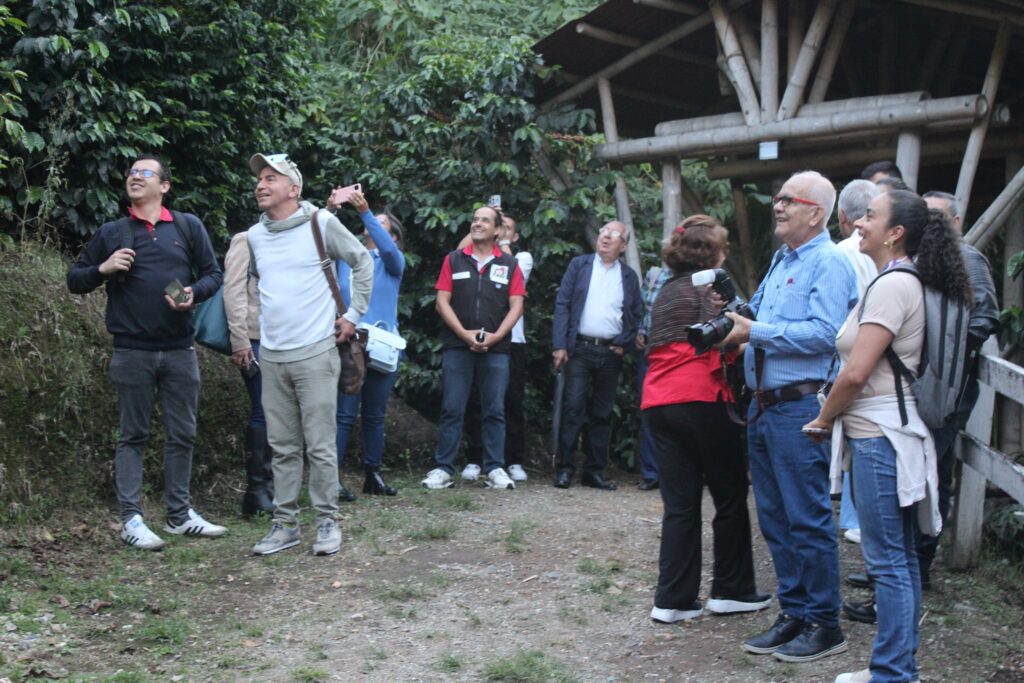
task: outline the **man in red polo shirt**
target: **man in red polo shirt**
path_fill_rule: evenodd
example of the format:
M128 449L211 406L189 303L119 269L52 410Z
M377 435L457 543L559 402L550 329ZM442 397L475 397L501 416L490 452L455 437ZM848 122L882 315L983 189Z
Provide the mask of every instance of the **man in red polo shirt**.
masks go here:
M421 485L434 490L453 486L454 464L460 440L465 409L474 381L480 394L483 449L483 469L488 487L514 490L514 484L504 469L505 418L504 401L509 376L510 332L522 314L525 284L515 257L499 249L495 241L502 218L500 211L492 207L481 207L475 211L470 232L473 244L447 254L436 284L437 294L436 309L447 327L443 330L442 409L435 460L437 467L428 472Z

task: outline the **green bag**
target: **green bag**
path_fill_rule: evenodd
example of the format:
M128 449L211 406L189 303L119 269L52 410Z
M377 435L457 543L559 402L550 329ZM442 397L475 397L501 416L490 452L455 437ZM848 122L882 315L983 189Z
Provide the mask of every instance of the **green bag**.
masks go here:
M232 354L229 332L223 298L223 288L219 288L212 297L195 306L194 319L195 331L194 335L195 341L214 350L227 355Z

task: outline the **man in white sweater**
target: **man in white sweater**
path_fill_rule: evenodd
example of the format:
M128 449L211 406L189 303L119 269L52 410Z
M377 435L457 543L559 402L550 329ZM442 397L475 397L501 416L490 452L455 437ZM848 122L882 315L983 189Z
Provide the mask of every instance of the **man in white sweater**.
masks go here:
M268 555L297 545L302 537L298 524L298 501L303 473L303 445L310 463L309 494L316 513L317 537L312 549L315 555L331 555L341 548L341 531L336 522L338 479L335 434L336 403L341 361L335 346L351 337L370 300L374 265L364 246L331 214L301 199L302 177L296 165L285 154L255 155L250 160L250 168L258 177L255 195L262 213L258 222L247 231L254 273L259 279L261 359L263 378L263 402L267 425L267 439L272 449L275 490L273 523L269 532L253 549L253 554ZM352 267L352 294L350 307L340 318L316 249L311 218L316 211L328 258L343 260Z

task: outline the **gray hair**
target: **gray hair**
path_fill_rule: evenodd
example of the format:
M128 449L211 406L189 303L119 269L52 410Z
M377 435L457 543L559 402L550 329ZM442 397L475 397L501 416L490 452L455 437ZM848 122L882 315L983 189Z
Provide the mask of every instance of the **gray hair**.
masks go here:
M922 195L922 199L935 198L945 199L948 203L948 209L952 216L955 218L961 217L959 205L955 195L942 191L928 191Z
M838 202L839 209L850 223L860 219L864 216L871 201L882 192L875 183L866 180L858 179L852 181L845 186L839 195Z
M807 199L817 202L824 210L825 214L822 223L822 228L826 228L836 204L836 189L830 180L818 172L811 170L804 170L793 175L790 179L799 178L808 182Z

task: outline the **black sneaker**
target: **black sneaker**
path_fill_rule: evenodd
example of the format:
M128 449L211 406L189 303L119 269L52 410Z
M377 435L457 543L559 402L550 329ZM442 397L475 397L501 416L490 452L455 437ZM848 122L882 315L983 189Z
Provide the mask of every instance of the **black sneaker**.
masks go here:
M780 647L798 636L801 632L805 625L804 621L781 612L770 629L763 633L746 640L742 645L743 650L753 654L772 654Z
M755 592L740 596L724 597L712 597L708 600L707 607L709 611L715 614L726 614L750 612L758 611L767 607L771 601L771 596L767 594L760 594Z
M850 620L862 623L873 624L877 622L877 615L873 599L864 602L844 601L842 605L842 611Z
M338 496L338 501L347 503L350 502L354 502L357 500L356 496L341 483L339 481Z
M777 659L787 662L808 662L817 660L827 656L844 652L848 649L847 642L840 628L826 628L814 623L806 623L799 635L777 649L772 655Z
M869 589L873 589L875 580L865 573L850 573L845 578L845 582L849 585L858 588Z

